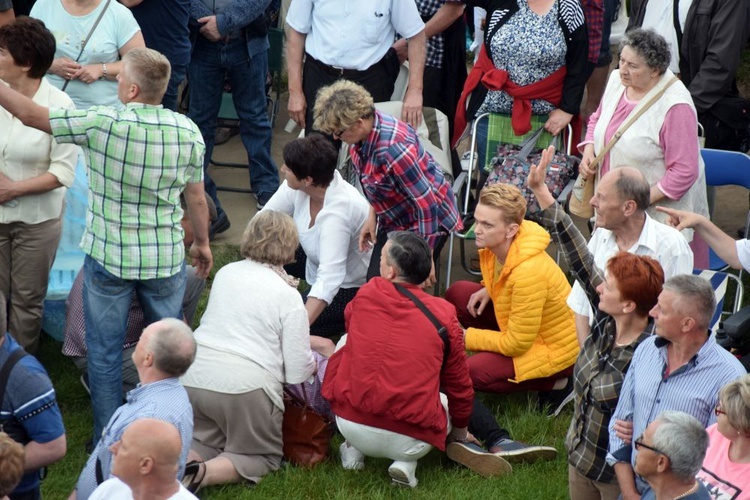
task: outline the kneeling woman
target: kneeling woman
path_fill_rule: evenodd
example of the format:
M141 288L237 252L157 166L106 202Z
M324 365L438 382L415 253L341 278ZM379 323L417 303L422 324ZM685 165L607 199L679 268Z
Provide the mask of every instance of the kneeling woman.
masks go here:
M328 337L344 333L344 309L365 282L371 251L359 252L358 237L369 215L369 204L356 188L344 180L336 169L338 153L332 143L318 133L295 140L286 145L283 152L284 164L281 169L285 180L263 209L283 212L293 217L299 234L300 248L297 252L295 264L285 268L297 278L303 278L312 286L304 303L308 313L311 334Z
M195 334L198 346L196 360L181 381L186 388L194 411L194 430L188 466L185 475L190 490L195 491L202 485L232 483L244 480L257 482L266 474L279 468L282 456L283 383L299 383L309 378L316 368L310 344L307 312L293 280L286 274L282 266L292 261L298 244L297 232L292 218L279 212L266 211L256 215L249 223L243 235L241 247L245 260L229 264L220 269L215 276L206 311Z

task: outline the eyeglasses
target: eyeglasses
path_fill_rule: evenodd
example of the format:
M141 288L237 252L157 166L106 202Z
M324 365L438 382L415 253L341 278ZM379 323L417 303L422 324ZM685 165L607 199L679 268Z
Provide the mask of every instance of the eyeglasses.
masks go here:
M644 448L658 454L665 455L668 459L669 457L667 454L660 450L651 446L647 445L643 443L643 436L642 434L639 438L634 441L634 443L636 450L640 451L641 448Z
M727 415L726 414L726 413L722 408L720 403L715 407L714 412L717 417L721 414Z
M352 125L350 125L344 128L339 131L335 131L331 134L335 137L336 137L340 138L345 132L350 129Z

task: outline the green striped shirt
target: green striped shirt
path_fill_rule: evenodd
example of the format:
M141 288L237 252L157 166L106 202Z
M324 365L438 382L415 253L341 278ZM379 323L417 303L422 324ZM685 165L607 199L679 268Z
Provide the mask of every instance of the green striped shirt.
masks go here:
M183 232L180 222L182 215L179 197L188 183L202 182L205 146L198 128L189 118L158 106L132 102L122 109L100 106L84 110L50 109L50 121L53 135L59 143L73 143L82 146L86 154L89 191L86 227L81 244L82 249L111 273L122 279L141 280L171 277L178 272L184 260Z

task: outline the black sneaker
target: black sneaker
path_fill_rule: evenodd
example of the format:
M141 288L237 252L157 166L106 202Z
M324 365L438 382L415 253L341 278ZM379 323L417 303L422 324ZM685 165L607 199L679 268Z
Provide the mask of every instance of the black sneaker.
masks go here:
M218 218L211 223L209 230L209 240L212 240L216 234L224 232L229 229L231 225L226 213L222 213Z
M567 382L565 387L561 389L544 392L539 392L538 397L538 408L540 412L545 413L549 416L555 416L560 413L559 408L569 401L565 401L573 391L573 377L571 376L567 378Z
M257 204L257 209L261 211L268 202L270 200L274 193L271 193L264 192L256 194Z

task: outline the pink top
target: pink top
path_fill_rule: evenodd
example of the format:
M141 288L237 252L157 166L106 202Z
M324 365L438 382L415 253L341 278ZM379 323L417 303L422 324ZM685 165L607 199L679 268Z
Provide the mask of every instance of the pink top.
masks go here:
M658 188L670 199L679 200L689 189L698 177L699 169L694 156L690 154L689 148L682 148L681 145L696 140L697 133L694 114L689 104L681 103L671 107L666 114L659 136L659 140L663 148L666 166L666 172L664 176L657 184ZM639 102L628 100L624 92L605 131L605 145L611 139ZM579 144L578 147L581 152L586 144L593 144L594 129L600 116L602 108L600 103L599 107L591 116L588 123L585 141ZM601 171L602 176L609 171L609 153L602 162Z
M716 423L707 429L710 441L706 456L701 469L697 475L698 479L703 482L710 494L712 499L733 499L740 500L750 498L750 463L735 463L730 461L728 456L730 441L719 432Z

